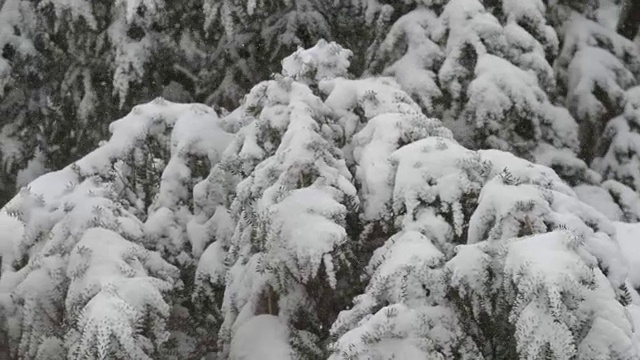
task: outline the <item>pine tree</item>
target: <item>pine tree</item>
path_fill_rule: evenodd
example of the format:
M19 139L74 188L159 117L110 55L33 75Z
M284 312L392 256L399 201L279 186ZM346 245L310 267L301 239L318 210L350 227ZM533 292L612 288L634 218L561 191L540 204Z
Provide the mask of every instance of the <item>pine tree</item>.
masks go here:
M535 358L546 356L556 359L585 358L633 358L638 356L631 339L632 327L621 300L619 290L623 286L626 270L612 224L600 213L578 201L570 190L552 171L492 150L483 153L483 157L493 164L495 177L482 188L478 206L470 220L469 245L459 248L458 254L446 265L451 277L451 297L456 303L474 339L486 358ZM601 312L602 307L609 309L611 318Z
M30 165L25 163L20 143L11 137L12 133L20 131L18 123L24 121L25 115L21 114L25 99L26 91L19 88L29 85L19 79L35 79L36 67L26 65L26 60L32 58L37 51L30 37L35 32L34 25L30 20L34 17L34 9L32 4L17 0L5 1L0 9L0 46L1 50L0 64L0 110L3 115L2 133L3 138L1 151L2 155L1 188L3 203L12 197L15 193L14 185L20 178L16 171ZM32 170L36 176L43 173L43 169L37 169L38 153L30 152L35 155L36 162ZM10 124L6 119L14 119ZM34 87L26 90L35 91Z
M88 229L70 255L67 274L71 280L66 299L66 314L80 314L75 320L65 338L69 357L80 359L88 357L105 358L116 356L121 357L148 359L158 356L161 344L167 341L169 336L166 325L171 308L163 296L173 288L176 269L171 267L156 253L149 252L139 245L133 244L111 230L96 228ZM48 350L41 357L48 357ZM111 340L113 336L116 340L116 344Z
M479 358L477 347L466 333L455 312L446 298L447 291L443 263L451 256L455 243L464 242L469 214L467 210L472 206L483 183L484 164L474 154L449 139L433 136L403 146L391 156L393 184L393 210L400 230L375 251L365 270L368 283L364 293L355 298L353 308L341 312L331 331L340 339L333 345L334 358L387 357L469 358Z
M473 149L494 148L512 152L523 157L552 167L572 184L595 183L600 179L576 155L579 149L577 123L566 110L552 103L556 90L555 74L551 64L558 51L559 42L554 29L547 24L544 4L540 1L527 2L501 1L484 4L474 0L457 0L444 3L432 1L420 5L396 21L380 48L380 55L371 65L374 71L386 66L384 72L394 76L427 113L440 117L463 145Z
M13 0L4 4L0 12L3 22L0 32L0 48L4 49L0 61L0 95L3 100L0 106L0 115L3 119L2 129L7 145L3 151L3 186L7 186L5 201L15 192L14 185L19 189L44 172L58 170L73 160L84 155L108 134L108 121L124 115L126 109L136 104L149 101L166 91L165 80L180 59L177 55L181 40L184 47L184 39L177 39L171 28L176 9L163 1L120 1L103 3L85 2Z
M200 225L194 215L198 213L197 188L205 185L208 172L220 159L224 150L231 140L231 135L221 129L219 120L213 110L205 106L173 104L158 115L153 107L140 109L138 116L163 119L167 122L165 129L157 128L157 136L161 139L160 144L164 145L160 152L168 155L152 158L153 163L163 163L161 177L156 177L157 181L154 185L155 192L151 205L146 208L144 230L146 247L160 252L165 259L179 268L183 287L172 293L174 306L168 326L171 332L169 340L162 349L164 358L180 358L185 355L182 351L190 346L194 347L191 356L196 356L201 352L206 352L214 343L208 344L210 337L203 327L212 326L206 318L196 322L192 321L193 314L199 313L198 303L192 297L196 282L195 274L198 261L209 239L210 234L206 226ZM144 163L135 165L142 169L148 169L149 165ZM149 179L137 179L143 185Z
M204 27L214 42L214 53L209 64L214 69L226 69L222 71L214 71L204 74L208 82L214 86L209 91L208 104L213 102L231 109L250 87L274 73L278 72L279 61L299 46L309 47L322 38L331 38L331 29L325 14L330 6L322 1L314 0L276 1L248 1L231 0L219 1L205 0L203 9L205 14Z
M622 112L625 100L625 91L635 85L640 66L638 51L633 43L601 25L578 14L574 14L567 24L563 48L558 58L557 66L559 70L558 76L562 85L567 91L566 101L567 107L578 121L580 125L581 158L590 163L596 157L603 156L609 144L602 141L600 137L607 122Z
M443 95L437 82L437 71L443 62L444 54L438 43L443 35L444 29L436 13L424 5L419 5L416 9L400 17L392 26L386 34L384 41L378 46L377 55L369 66L371 71L394 77L406 92L429 114L441 113L444 109L436 108Z
M193 286L194 256L184 242L202 239L177 229L185 228L190 217L191 188L203 169L217 162L231 135L219 128L217 116L210 107L192 104L175 104L159 99L152 103L134 108L131 114L111 124L112 139L87 156L62 170L44 176L32 183L5 208L2 221L15 221L24 235L13 239L11 246L3 248L4 269L1 284L4 292L13 292L13 299L4 301L4 309L9 312L9 328L15 356L30 358L50 358L56 354L62 358L106 357L149 358L168 357L183 333L198 339L176 314L178 307L190 309L190 297ZM159 214L168 214L185 222L161 223ZM150 206L144 202L156 198ZM167 261L180 266L180 271Z
M640 171L638 168L638 146L640 138L638 132L640 121L638 106L640 106L640 88L634 87L624 93L625 103L623 113L608 122L604 131L604 135L600 140L602 147L606 152L601 157L594 159L593 167L607 179L614 179L619 181L634 190L640 189Z
M122 351L130 356L152 356L154 351L164 340L164 324L169 308L162 294L172 289L178 271L155 254L136 244L142 231L142 224L116 202L117 196L111 187L95 177L89 177L76 184L71 167L62 172L43 177L28 190L12 201L12 206L3 216L17 216L25 234L14 246L13 262L3 275L3 289L13 292L13 300L2 305L10 313L12 353L17 357L36 358L60 358L88 356L102 358ZM57 180L62 188L46 193L46 186ZM110 331L121 336L116 344L109 343ZM140 327L142 323L148 321L149 327ZM71 182L65 190L66 181ZM114 312L105 311L110 307Z
M342 301L339 290L347 285L336 281L337 275L347 271L348 246L345 217L355 193L346 165L334 143L334 126L330 111L305 83L313 83L334 72L343 73L347 66L341 66L349 55L335 45L321 42L316 47L293 55L283 61L283 74L270 81L257 85L247 97L242 111L255 118L241 129L219 167L222 173L232 170L245 176L236 188L230 211L237 224L233 235L225 245L224 239L217 240L206 251L208 259L221 259L198 269L211 280L220 279L215 270L222 259L228 264L222 309L224 320L220 331L221 353L232 358L240 358L246 335L256 322L266 321L289 328L287 337L279 340L282 346L305 358L323 358L324 349L321 345L326 339L326 333ZM337 62L317 57L327 51L335 55ZM271 349L256 349L274 353L281 345L273 344Z

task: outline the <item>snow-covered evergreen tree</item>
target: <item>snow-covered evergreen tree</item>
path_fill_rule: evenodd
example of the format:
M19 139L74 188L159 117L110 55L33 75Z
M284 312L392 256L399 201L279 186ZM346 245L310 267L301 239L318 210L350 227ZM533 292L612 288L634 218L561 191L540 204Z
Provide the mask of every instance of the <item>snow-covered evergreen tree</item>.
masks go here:
M501 153L491 151L483 153L483 157L492 162L496 170L504 169L485 185L480 195L478 206L470 220L469 243L474 245L463 246L447 266L450 273L454 299L464 315L464 320L486 357L531 359L546 356L556 359L585 358L634 358L638 356L637 349L633 344L633 327L625 309L628 292L624 283L627 269L615 237L615 230L604 215L578 201L573 193L553 172Z
M544 338L529 345L535 326L527 323L530 314L512 311L519 303L531 279L513 282L518 289L502 288L502 277L494 278L502 269L482 270L481 266L492 266L493 262L466 258L466 245L453 258L455 244L472 243L492 244L500 239L519 239L524 236L540 233L558 243L552 229L575 228L590 235L584 245L591 253L587 255L570 247L558 249L560 256L570 256L574 250L582 255L586 274L598 265L611 279L601 279L597 286L582 284L576 291L594 291L590 301L606 301L617 310L615 324L621 332L610 337L610 343L599 344L600 356L614 356L616 350L630 358L637 355L631 346L632 328L620 300L626 268L619 264L620 252L613 240L613 228L604 215L581 203L570 188L562 182L552 170L498 151L471 152L445 137L431 137L402 146L403 141L390 141L401 146L390 157L386 166L381 166L389 156L381 142L371 148L377 156L375 171L360 174L360 179L374 181L378 189L392 189L386 192L394 206L378 212L392 217L399 231L374 252L364 275L369 282L363 294L354 299L354 307L342 312L331 330L339 339L333 346L333 358L399 357L408 358L535 358L544 347ZM536 302L536 317L546 313L557 314L556 305L545 302L544 295L536 293L521 301ZM365 215L367 202L381 198L375 204L384 204L385 197L370 191L364 193ZM577 333L564 345L561 338L548 337L564 346L579 346ZM604 316L590 313L599 305L589 302L582 316ZM354 138L354 142L377 122L373 118ZM586 328L596 338L603 327ZM554 358L564 358L558 344ZM535 261L523 252L521 262ZM486 291L472 299L471 292ZM390 136L393 132L386 130L378 133ZM503 247L496 245L495 257ZM627 347L616 348L617 343ZM443 264L453 257L447 266Z
M319 38L331 38L331 30L326 14L331 8L330 4L317 0L273 1L248 1L226 0L222 1L204 0L205 21L204 27L216 40L211 66L224 71L211 71L208 75L211 83L215 84L208 101L232 107L244 94L248 88L278 71L279 61L299 46L311 47Z
M122 354L126 357L150 358L166 338L165 322L170 308L162 294L172 289L177 279L177 269L165 262L157 253L149 252L137 243L142 235L142 223L117 203L117 195L110 186L94 176L81 180L70 167L58 172L42 177L15 199L3 214L3 221L14 221L22 236L2 240L15 242L7 244L3 259L8 262L2 277L3 294L12 293L12 297L3 299L3 309L10 314L8 319L13 355L22 358L83 358L87 356L101 358ZM111 336L116 336L116 342L111 342Z
M440 101L443 94L437 82L437 72L444 58L443 52L438 43L444 34L444 28L435 11L423 4L398 19L389 30L384 40L379 46L376 56L370 65L370 71L376 72L381 71L383 75L393 76L403 89L417 101L421 107L431 114L444 111L440 108L436 108Z
M607 152L594 160L594 168L600 172L606 179L614 179L637 191L640 187L640 165L639 161L640 141L640 134L637 133L640 128L640 88L635 86L624 93L625 102L624 107L624 112L619 115L608 122L604 131L604 135L600 140L602 147Z
M2 132L7 144L2 152L3 166L9 193L13 182L19 188L45 172L60 169L72 160L85 154L107 135L108 122L123 115L123 110L141 102L149 101L161 94L165 69L172 67L172 52L177 46L168 33L169 20L164 1L136 1L132 0L108 2L62 1L37 1L11 0L0 9L3 24L0 30L0 47L3 55L0 61L0 84Z
M567 22L563 48L557 60L558 76L561 85L566 88L566 99L567 107L579 122L580 126L581 157L589 163L596 157L603 156L608 150L609 143L601 136L608 121L622 113L625 101L625 91L635 85L640 69L640 53L633 43L596 22L575 13Z
M434 136L418 140L402 147L391 155L390 164L393 209L399 231L374 252L364 275L369 279L365 292L354 299L354 307L341 313L331 331L339 338L333 349L333 358L395 357L410 358L479 358L477 348L460 323L454 310L449 306L443 264L451 256L455 243L464 242L469 214L467 210L474 202L484 181L484 164L474 154L447 138Z
M457 0L448 2L432 1L422 3L413 10L397 20L380 46L380 54L371 65L373 72L384 68L384 73L394 76L401 85L421 106L427 113L440 117L463 145L473 149L492 148L509 151L533 161L552 167L573 184L598 182L598 178L576 155L579 149L577 124L567 110L553 104L556 87L555 75L551 63L558 51L559 42L554 29L546 23L544 2L497 1L486 5L476 0Z
M197 176L191 170L202 166L188 161L193 157L215 165L226 146L230 135L222 130L212 109L196 104L173 104L159 98L152 103L135 108L130 114L111 125L112 138L92 153L62 170L48 174L33 182L6 206L2 215L3 223L12 224L18 233L3 238L2 306L7 313L13 355L23 358L157 358L176 346L168 342L190 327L179 328L174 311L191 296L180 295L180 289L193 284L188 275L188 263L179 261L193 256L185 252L183 233L169 230L185 225L181 223L172 228L170 222L158 219L158 213L183 214L191 201L189 190ZM155 198L153 205L147 209L144 199ZM180 271L166 260L180 267Z
M205 280L216 281L225 280L224 297L221 305L223 320L220 337L222 355L234 358L243 358L245 336L257 322L270 322L289 330L281 345L273 344L273 349L262 349L267 355L283 347L304 358L323 358L324 349L322 345L337 307L346 299L340 295L346 284L336 279L348 269L349 246L347 241L346 216L349 211L354 211L356 191L341 153L334 143L338 136L330 111L307 85L327 77L343 74L348 66L349 52L342 51L337 45L322 42L310 50L296 53L283 61L283 74L270 81L257 85L246 98L241 111L255 118L241 129L219 166L210 175L234 172L244 178L237 186L230 211L237 224L231 239L219 238L206 250L198 270ZM334 54L333 62L326 54Z

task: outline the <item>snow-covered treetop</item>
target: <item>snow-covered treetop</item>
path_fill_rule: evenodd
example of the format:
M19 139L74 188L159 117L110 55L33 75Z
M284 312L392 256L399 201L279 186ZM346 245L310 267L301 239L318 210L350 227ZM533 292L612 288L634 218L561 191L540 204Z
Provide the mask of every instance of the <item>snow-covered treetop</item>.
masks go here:
M166 249L159 244L148 244L155 230L134 214L151 213L166 207L177 211L176 205L191 203L191 196L181 191L182 182L189 176L189 156L203 157L211 164L217 163L232 136L220 129L217 114L205 105L171 103L159 98L151 103L136 107L129 115L111 124L112 138L88 155L62 170L44 175L31 183L2 209L0 220L4 227L17 230L2 240L3 271L0 286L2 290L2 305L7 313L24 319L21 330L12 327L17 356L47 358L67 348L69 358L106 358L120 352L132 358L154 358L159 346L167 341L166 321L170 314L170 307L166 294L179 286L178 269L169 264L159 253L147 249ZM170 157L166 163L145 171L154 171L162 175L155 178L134 170L150 157L160 162L166 153ZM139 199L155 195L154 205L147 208ZM66 317L52 316L63 300ZM69 325L63 333L54 329L60 326L56 321L62 321ZM150 180L160 180L160 184L144 184ZM31 304L25 308L16 305L21 303ZM113 335L118 340L114 343L109 339ZM156 148L147 146L150 142L156 144Z
M393 76L402 86L407 93L417 100L421 107L431 112L435 110L435 101L443 95L436 83L436 74L437 68L443 60L444 55L437 42L441 39L444 29L435 12L425 7L419 7L403 16L395 22L388 32L385 39L378 50L371 66L374 69L381 66L388 66L383 70L384 75Z
M61 170L44 175L28 185L25 191L43 198L45 203L54 204L59 196L67 191L70 186L75 186L84 178L95 176L107 176L114 171L113 164L122 161L149 138L155 138L177 155L189 151L195 151L207 156L212 163L216 163L229 142L229 136L221 135L225 132L219 128L217 115L212 109L200 104L175 104L159 98L149 104L136 106L127 116L110 124L111 139L86 156ZM8 208L20 201L22 195L19 195L9 203ZM193 126L179 125L185 122L191 122ZM174 127L178 128L174 135L171 131Z
M300 49L291 55L282 60L282 75L290 77L297 81L308 84L316 84L325 79L347 76L350 63L348 59L353 55L351 51L345 49L333 42L329 43L324 40L320 40L314 47L307 49Z

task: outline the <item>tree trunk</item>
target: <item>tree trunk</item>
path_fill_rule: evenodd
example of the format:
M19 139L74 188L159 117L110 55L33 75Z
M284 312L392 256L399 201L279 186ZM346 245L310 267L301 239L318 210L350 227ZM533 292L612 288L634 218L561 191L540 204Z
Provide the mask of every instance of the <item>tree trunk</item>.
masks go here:
M633 40L637 34L640 23L640 0L624 0L624 2L617 29L618 33L627 38Z

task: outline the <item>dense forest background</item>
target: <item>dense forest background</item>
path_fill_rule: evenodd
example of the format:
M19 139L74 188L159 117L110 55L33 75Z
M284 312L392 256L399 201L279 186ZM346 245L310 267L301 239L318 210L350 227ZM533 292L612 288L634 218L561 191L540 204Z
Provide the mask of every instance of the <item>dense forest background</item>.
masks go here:
M482 52L504 59L521 69L537 72L539 89L551 104L568 109L583 131L578 156L590 166L595 156L602 156L608 143L588 133L601 133L606 123L623 112L624 92L635 85L638 68L636 50L632 42L637 31L634 2L611 1L535 1L527 6L515 2L491 1L476 5L470 1L460 4L459 14L442 15L447 1L312 0L298 1L235 1L193 0L168 3L162 0L92 1L31 1L3 0L0 27L0 83L2 134L2 202L6 202L22 186L44 172L59 169L86 153L108 136L108 123L126 114L132 106L162 96L171 101L204 103L231 112L254 85L280 71L280 60L300 47L312 47L320 38L336 42L353 52L350 69L351 76L390 75L434 118L456 118L462 110L455 108L466 101L462 87L483 74L474 74L475 65L480 59L477 41L484 42ZM450 49L460 36L457 16L469 16L479 5L492 16L494 30L475 27L475 39L468 38L469 48ZM605 59L588 64L605 73L580 75L580 61L603 51L618 59L616 65ZM568 25L573 10L587 21L582 25ZM587 82L593 83L580 94L575 91ZM453 57L464 57L453 70ZM619 22L622 36L614 34ZM488 38L501 31L502 38ZM587 122L598 125L590 130ZM586 100L590 93L596 98Z
M0 353L15 359L113 358L122 359L640 359L640 73L640 1L613 0L0 0L0 203L5 204L0 213Z

